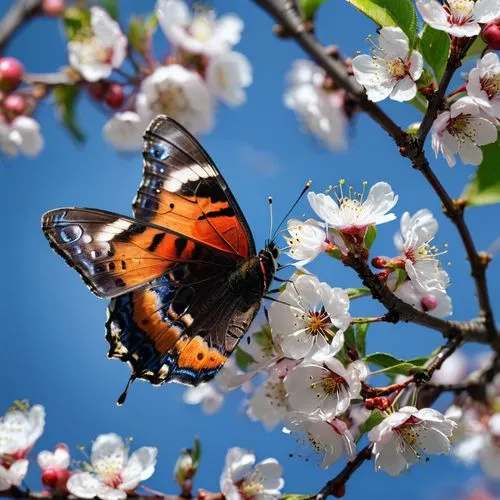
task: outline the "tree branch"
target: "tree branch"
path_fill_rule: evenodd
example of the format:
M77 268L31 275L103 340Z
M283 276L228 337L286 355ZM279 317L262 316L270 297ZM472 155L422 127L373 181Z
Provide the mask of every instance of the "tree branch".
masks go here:
M18 0L12 6L0 22L0 52L4 51L12 35L28 20L38 13L41 5L41 0Z
M362 449L351 462L348 462L338 475L333 478L332 480L328 481L318 494L306 500L322 500L331 495L337 497L342 497L345 493L345 485L355 471L366 461L371 459L373 445L369 444Z

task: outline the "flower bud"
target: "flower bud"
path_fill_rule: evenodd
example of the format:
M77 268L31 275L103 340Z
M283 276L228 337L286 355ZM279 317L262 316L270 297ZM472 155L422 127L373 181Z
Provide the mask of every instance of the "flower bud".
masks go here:
M45 15L56 17L60 16L65 10L64 0L43 0L42 5L42 10Z
M487 44L489 48L496 50L500 50L500 18L496 19L488 23L483 27L481 35L483 39Z
M52 467L51 467L42 471L41 480L44 485L51 488L55 487L57 483L58 479L58 474L56 469Z
M119 84L114 83L109 86L104 96L104 99L108 106L113 109L117 109L121 107L125 99L125 95L124 91L123 86Z
M108 82L103 81L99 81L91 84L87 88L89 93L91 97L98 101L99 101L103 100L107 90L109 86Z
M22 77L24 73L24 67L21 62L17 59L10 57L0 58L0 87L4 90L11 90L15 88L20 84Z
M438 305L437 300L434 295L427 295L421 298L421 303L422 309L426 312L436 309L437 305Z
M373 258L371 262L373 267L377 268L378 269L383 269L387 266L388 260L388 258L380 256L377 256Z
M10 94L4 99L3 104L5 110L12 113L12 114L19 115L23 114L26 109L27 103L25 99L22 95L18 94Z

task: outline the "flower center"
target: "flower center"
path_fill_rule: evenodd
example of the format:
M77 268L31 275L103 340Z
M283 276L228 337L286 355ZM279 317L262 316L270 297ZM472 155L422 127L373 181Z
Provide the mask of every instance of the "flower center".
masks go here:
M160 89L158 87L158 97L154 104L154 109L158 114L163 113L175 117L177 117L180 113L188 108L188 103L184 91L180 86L168 84L166 88Z
M404 422L394 429L409 445L413 447L417 440L419 436L419 431L417 427L423 421L419 419L412 415Z
M395 78L399 80L404 78L408 73L408 68L406 64L400 59L396 59L389 61L388 66L389 71L391 75Z
M335 373L331 373L329 376L321 380L321 385L325 393L329 396L333 394L336 394L340 385L347 386L347 383L345 379L339 375Z
M248 478L243 481L240 488L240 492L244 499L248 500L256 496L264 491L263 485L257 481L252 481L252 478Z
M113 456L104 457L96 461L93 465L95 471L104 481L108 485L113 488L116 488L122 481L120 474L123 468L123 460L121 456L117 455Z
M453 135L457 136L462 135L469 135L468 130L471 124L471 115L460 115L455 118L451 120L447 127L448 132Z
M190 27L190 34L195 38L201 42L205 42L212 38L214 30L214 23L212 18L207 15L201 14L195 16Z
M486 92L490 100L494 99L500 91L500 74L496 74L492 75L486 75L480 78L480 82L482 90Z
M448 12L448 19L451 24L463 25L464 24L472 19L473 15L474 0L448 0L445 8Z
M307 319L307 326L310 334L315 335L319 333L326 333L326 329L327 331L331 325L329 316L323 308L321 311L309 311L309 315Z

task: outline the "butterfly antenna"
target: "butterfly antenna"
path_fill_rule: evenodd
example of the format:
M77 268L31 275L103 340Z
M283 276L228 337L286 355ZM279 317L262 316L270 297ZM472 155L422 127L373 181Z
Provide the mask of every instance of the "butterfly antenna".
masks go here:
M126 399L128 392L129 389L132 383L135 379L136 377L133 375L131 375L123 392L120 396L117 401L117 406L122 406L124 403Z
M270 219L269 236L269 241L271 241L272 237L273 217L273 201L272 196L269 196L268 199L270 215Z
M304 187L296 200L283 218L279 225L276 228L272 236L271 240L274 240L278 231L290 214L294 209L297 205L301 199L310 187L313 181L309 180Z

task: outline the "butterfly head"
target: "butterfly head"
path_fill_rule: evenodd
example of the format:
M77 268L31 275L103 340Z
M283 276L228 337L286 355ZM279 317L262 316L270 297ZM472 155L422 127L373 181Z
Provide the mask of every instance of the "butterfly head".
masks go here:
M274 240L267 240L264 248L259 252L258 257L266 288L270 285L278 269L278 260L280 253L280 251Z

